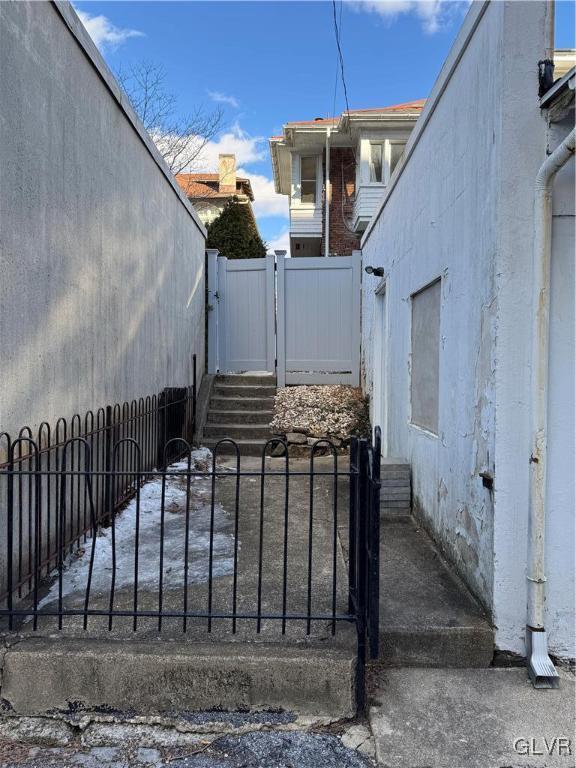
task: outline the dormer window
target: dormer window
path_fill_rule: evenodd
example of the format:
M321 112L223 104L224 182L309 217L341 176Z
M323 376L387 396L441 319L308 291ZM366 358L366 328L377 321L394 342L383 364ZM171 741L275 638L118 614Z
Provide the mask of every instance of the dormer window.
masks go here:
M317 156L302 156L300 159L300 173L301 195L301 202L306 203L315 204L317 193Z
M384 147L383 143L370 143L370 150L369 164L370 176L370 182L375 183L383 183L384 153Z

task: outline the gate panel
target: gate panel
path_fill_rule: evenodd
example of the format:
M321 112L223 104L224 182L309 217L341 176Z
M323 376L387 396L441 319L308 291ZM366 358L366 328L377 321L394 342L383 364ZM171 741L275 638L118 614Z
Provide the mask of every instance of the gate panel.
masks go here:
M217 347L210 356L209 370L212 374L218 371L233 373L248 371L274 371L275 349L274 282L274 256L265 258L228 260L224 257L217 257L217 268L209 269L209 279L214 287L209 290L210 313L209 321L212 331L209 335L210 344Z
M278 384L344 383L359 385L360 330L360 262L359 253L349 257L311 258L278 259Z

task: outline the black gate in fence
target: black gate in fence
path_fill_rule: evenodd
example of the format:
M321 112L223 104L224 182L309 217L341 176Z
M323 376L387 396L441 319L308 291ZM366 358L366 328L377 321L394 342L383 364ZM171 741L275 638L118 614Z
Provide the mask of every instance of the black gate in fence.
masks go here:
M54 434L43 424L36 441L26 429L13 442L4 434L8 458L0 467L2 545L0 614L9 631L76 630L98 632L186 633L193 639L206 639L206 633L295 635L336 634L339 625L355 629L357 648L357 698L362 708L365 696L364 675L367 656L378 656L380 430L376 428L373 442L353 438L349 464L327 440L312 446L307 469L293 469L284 444L284 456L269 462L268 454L282 440L272 439L264 448L259 466L242 469L238 446L230 439L221 440L212 453L191 448L195 411L195 386L87 415L82 426L78 416L68 425L58 422ZM319 453L327 451L329 457L319 461Z

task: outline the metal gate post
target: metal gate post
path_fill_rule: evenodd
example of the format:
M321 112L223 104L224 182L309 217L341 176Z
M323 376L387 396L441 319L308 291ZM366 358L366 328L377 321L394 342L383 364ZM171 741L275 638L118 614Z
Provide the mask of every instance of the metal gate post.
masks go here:
M356 683L356 692L357 704L359 711L363 711L366 703L365 680L366 648L367 594L367 577L368 573L367 562L368 553L367 548L367 503L369 498L368 489L369 470L368 465L368 447L367 440L363 438L358 441L358 498L356 544L357 559L356 570L357 575L356 590L357 658Z
M107 406L105 410L104 454L104 467L105 471L104 486L103 518L109 522L114 514L112 500L112 476L111 472L112 468L113 437L112 433L113 427L113 410L111 406Z
M166 412L167 404L167 392L166 389L158 394L158 411L157 434L157 453L156 464L159 469L164 469L164 449L166 442L166 428L167 416Z
M369 540L368 545L370 554L369 569L368 626L368 632L370 648L370 655L373 660L379 657L379 616L380 584L380 494L381 482L380 478L381 452L381 431L378 425L375 429L374 443L371 453L370 497L369 506L370 523L368 531Z
M358 491L358 438L353 437L351 441L350 450L349 502L349 571L348 573L349 585L348 613L353 614L355 610L355 602L357 598L357 513Z

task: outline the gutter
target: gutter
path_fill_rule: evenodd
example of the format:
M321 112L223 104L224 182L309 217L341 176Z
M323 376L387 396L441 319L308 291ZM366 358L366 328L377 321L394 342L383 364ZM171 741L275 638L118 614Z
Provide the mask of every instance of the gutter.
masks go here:
M546 631L544 625L545 585L546 581L544 560L545 553L546 471L547 447L547 410L549 367L550 264L551 260L552 216L552 188L556 173L574 156L576 131L573 129L560 145L552 152L542 165L536 177L535 188L533 273L533 309L531 387L532 452L530 458L531 469L528 536L526 653L529 675L535 688L555 688L559 686L559 676L548 654Z

